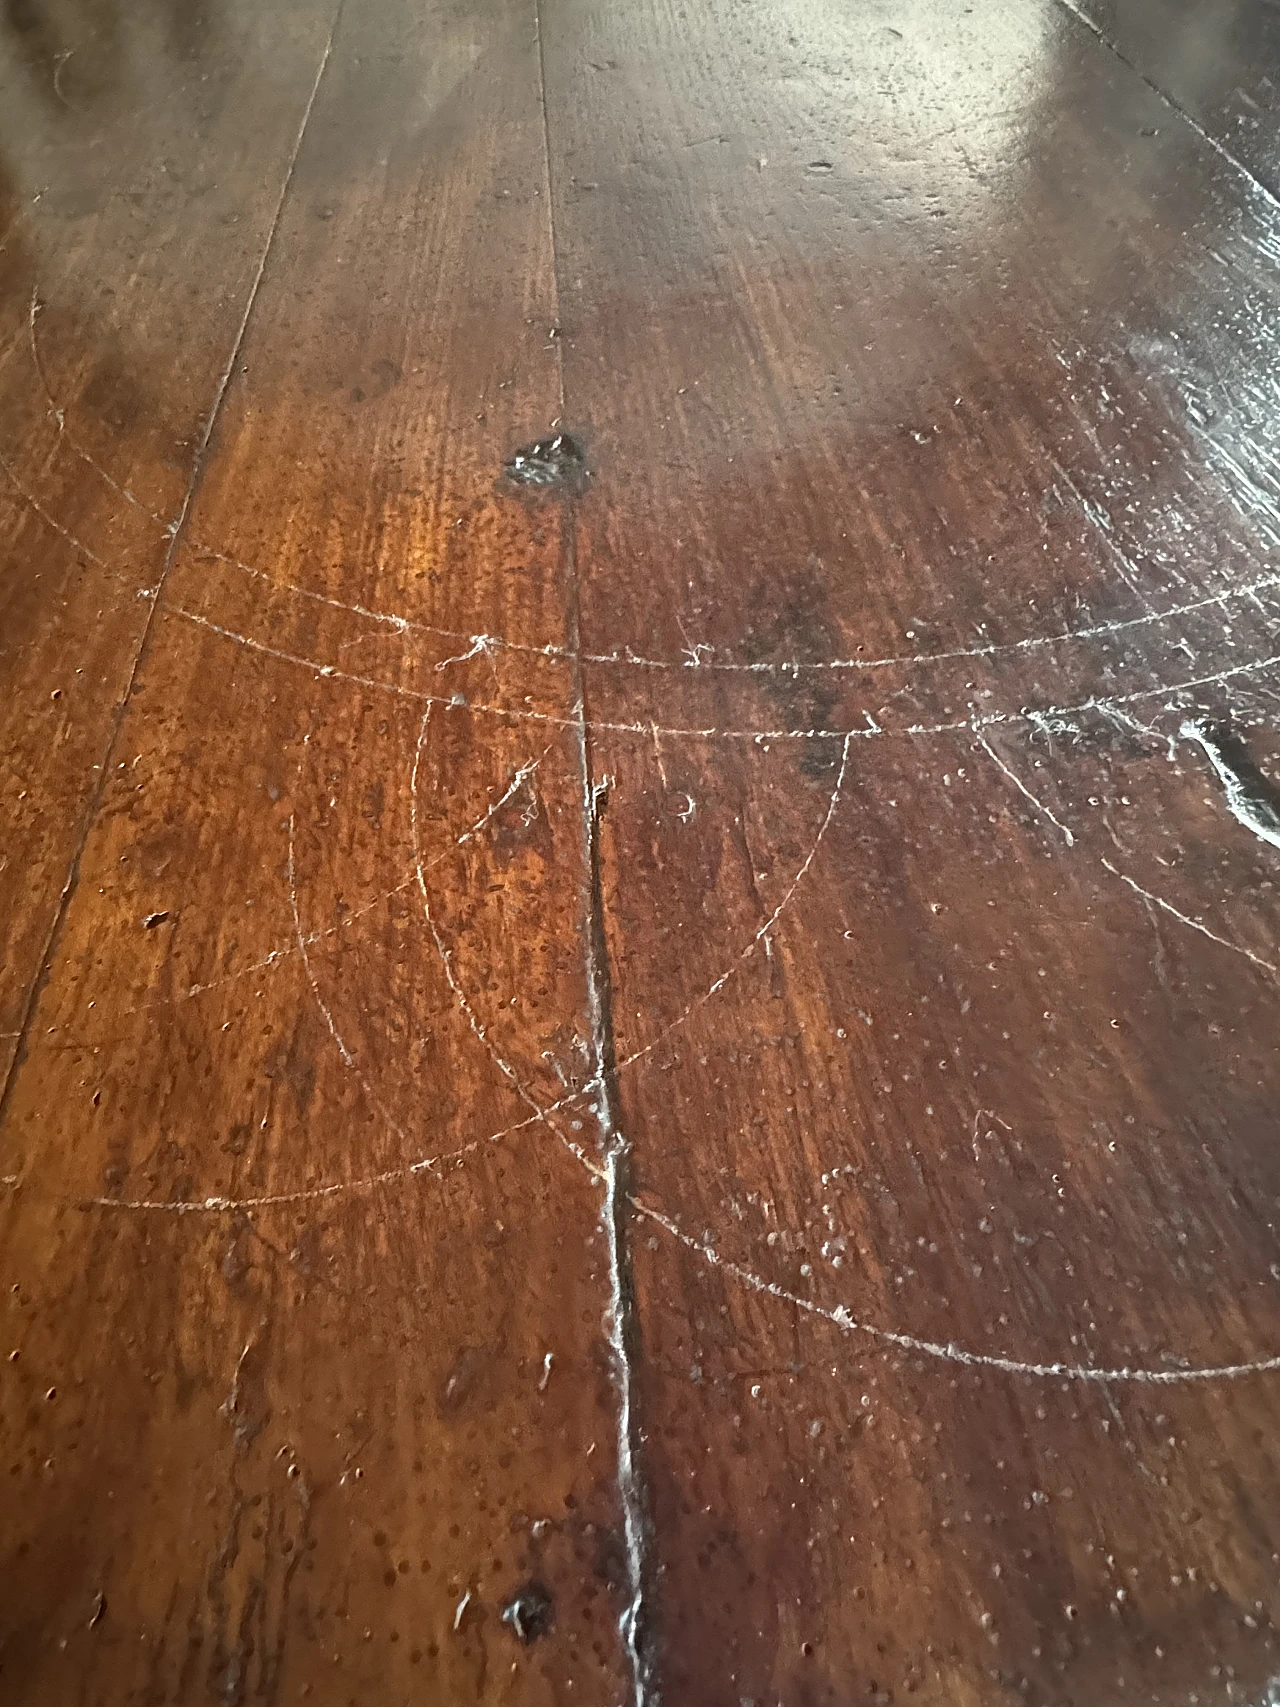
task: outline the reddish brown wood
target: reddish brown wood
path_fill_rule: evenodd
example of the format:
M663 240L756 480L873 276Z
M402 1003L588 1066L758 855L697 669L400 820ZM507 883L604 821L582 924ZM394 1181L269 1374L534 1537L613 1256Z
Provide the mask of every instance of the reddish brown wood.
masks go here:
M1061 4L487 5L300 2L241 12L93 14L32 6L9 19L11 227L0 227L0 451L12 466L4 541L8 1081L4 1096L3 1687L18 1702L491 1702L694 1707L836 1704L1266 1707L1277 1687L1276 1240L1277 739L1276 216L1262 160L1233 141L1220 91L1266 77L1264 9L1238 8L1202 104L1156 53L1170 7Z
M448 702L472 684L457 656L484 630L541 645L563 637L557 512L495 489L503 455L555 415L558 392L536 43L530 12L349 7L320 66L332 13L276 12L317 90L203 473L136 677L5 1114L6 1231L4 1680L18 1701L599 1700L622 1693L615 1403L601 1330L608 1271L595 1184L570 1153L576 1110L553 1136L533 1113L582 1080L581 786L563 668L493 666L561 721L481 721ZM551 1598L551 1630L502 1614L533 1583ZM279 201L283 163L263 194Z
M11 9L0 46L0 409L0 528L7 562L0 627L5 683L1 740L5 770L0 902L7 923L0 959L0 1066L7 1072L68 879L101 786L101 761L118 719L165 566L171 525L182 513L215 396L235 346L330 23L323 9L229 15L191 40L174 39L161 15L139 16L125 38L111 29L111 12L52 14L39 6ZM241 147L252 114L253 149Z
M1276 1467L1268 1426L1279 1337L1272 1270L1276 850L1235 821L1184 719L1230 714L1268 764L1275 587L1269 362L1277 327L1269 224L1252 187L1060 7L627 11L584 2L554 10L547 38L568 413L590 431L597 478L578 515L584 644L604 661L587 670L596 774L611 779L601 837L622 1125L633 1145L641 1422L653 1520L651 1631L673 1700L1039 1702L1259 1698L1274 1670Z

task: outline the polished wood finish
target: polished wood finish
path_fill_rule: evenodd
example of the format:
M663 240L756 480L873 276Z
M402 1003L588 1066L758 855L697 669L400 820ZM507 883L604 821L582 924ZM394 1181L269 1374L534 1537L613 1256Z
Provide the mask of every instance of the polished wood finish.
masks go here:
M202 12L11 9L5 86L30 120L7 138L4 271L5 1062L4 1688L18 1702L836 1703L1263 1704L1279 1689L1276 1166L1277 790L1276 208L1263 123L1241 147L1223 94L1267 79L1267 8L1239 4L1217 37L1219 73L1191 88L1165 4L623 5L286 1Z
M1102 40L1151 84L1170 106L1170 122L1175 134L1185 133L1183 121L1202 130L1207 138L1253 179L1264 200L1280 201L1280 15L1274 5L1235 0L1213 7L1199 7L1190 0L1080 0L1081 13L1097 30Z

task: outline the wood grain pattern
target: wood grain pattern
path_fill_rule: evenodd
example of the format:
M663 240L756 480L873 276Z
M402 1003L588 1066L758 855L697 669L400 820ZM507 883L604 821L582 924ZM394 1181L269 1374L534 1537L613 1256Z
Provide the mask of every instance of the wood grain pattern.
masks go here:
M5 1675L15 1700L352 1699L594 1700L619 1694L619 1554L612 1386L599 1323L608 1292L596 1186L572 1156L574 1112L557 1137L534 1114L583 1077L578 917L582 879L577 748L563 726L474 720L449 702L469 685L457 635L421 636L420 623L556 642L562 623L557 514L494 492L501 455L555 415L557 391L536 46L530 13L406 5L348 10L334 37L199 490L180 538L6 1117L10 1347L5 1417L10 1460ZM552 1598L554 1639L524 1646L501 1612L531 1582ZM566 673L532 667L503 689L564 711ZM413 628L360 613L412 612ZM348 672L328 679L284 653Z
M1236 7L1199 105L1158 3L782 4L346 0L338 12L297 1L253 14L213 10L174 47L179 13L100 14L93 54L64 45L91 13L30 7L10 78L96 142L53 146L1 260L12 503L5 543L7 701L10 1073L4 1103L4 1688L20 1702L477 1702L802 1707L822 1702L1267 1707L1277 1688L1277 1075L1277 784L1276 209L1263 153L1237 145L1221 94L1267 78L1265 7ZM523 487L503 463L560 430L585 445L589 479ZM104 684L52 744L45 679L79 670ZM91 182L96 204L68 237L51 211ZM182 131L179 101L217 74L196 138Z
M3 271L0 388L5 428L0 454L0 523L9 572L3 588L5 823L0 898L7 925L0 964L0 1060L6 1073L67 881L101 785L100 760L118 718L170 553L170 529L182 516L218 387L234 351L329 26L329 11L274 14L243 7L196 40L171 40L160 14L138 16L126 42L107 8L46 15L39 7L14 13L0 44L0 267ZM249 114L254 115L254 151L238 147Z
M1227 396L1207 378L1240 362L1232 305L1244 273L1267 305L1251 334L1270 343L1276 322L1253 191L1070 16L1055 8L795 8L622 12L584 2L555 9L547 38L553 130L569 417L590 427L599 474L578 518L588 650L641 653L675 668L600 663L589 674L598 773L613 779L602 827L623 1125L634 1143L640 1390L653 1511L653 1636L676 1701L1225 1699L1224 1665L1255 1698L1271 1674L1276 1468L1266 1429L1272 1375L1215 1380L1212 1369L1275 1368L1271 1150L1274 849L1227 821L1184 720L1225 710L1266 724L1273 510L1264 493L1270 380ZM1263 579L1262 609L1221 595ZM1195 412L1201 385L1214 391L1211 428Z

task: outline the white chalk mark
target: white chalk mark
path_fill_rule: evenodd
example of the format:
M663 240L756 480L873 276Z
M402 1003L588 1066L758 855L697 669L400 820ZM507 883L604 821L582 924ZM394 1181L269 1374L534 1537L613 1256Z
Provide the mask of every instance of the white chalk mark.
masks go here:
M975 727L974 732L980 745L999 769L1030 804L1060 832L1069 848L1073 846L1075 838L1072 833L1036 795L1031 792L1012 769L1005 763L980 729Z
M1216 943L1242 956L1274 977L1280 977L1280 969L1255 954L1245 946L1218 935L1200 920L1183 913L1167 901L1143 888L1131 877L1120 871L1105 858L1100 861L1107 870L1126 884L1143 899L1156 905L1185 925L1195 930Z
M1266 814L1246 791L1236 773L1227 762L1221 745L1207 724L1188 719L1181 724L1179 732L1182 737L1199 745L1205 753L1224 790L1228 809L1236 820L1258 838L1280 849L1280 823L1273 813Z

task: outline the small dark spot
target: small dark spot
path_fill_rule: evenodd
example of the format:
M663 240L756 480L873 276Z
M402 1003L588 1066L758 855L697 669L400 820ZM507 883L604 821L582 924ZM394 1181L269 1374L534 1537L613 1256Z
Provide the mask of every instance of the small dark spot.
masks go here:
M549 1593L541 1583L531 1582L518 1591L502 1611L501 1620L510 1626L521 1643L529 1644L548 1633L554 1622L554 1605Z
M561 489L571 491L579 489L585 484L588 474L585 451L580 442L568 433L558 433L551 437L533 442L517 450L502 466L507 480L516 485L537 490Z
M148 929L152 929L163 923L169 919L170 915L169 911L160 911L148 915L144 921L144 928Z

